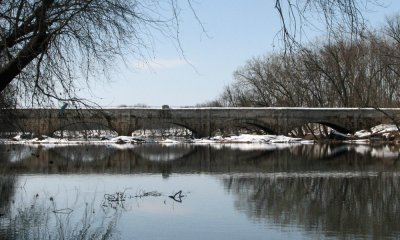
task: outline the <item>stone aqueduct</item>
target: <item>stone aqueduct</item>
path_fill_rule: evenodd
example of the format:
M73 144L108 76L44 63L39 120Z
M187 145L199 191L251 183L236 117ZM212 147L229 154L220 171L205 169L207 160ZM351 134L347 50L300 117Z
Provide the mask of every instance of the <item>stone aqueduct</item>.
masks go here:
M187 128L193 132L196 137L202 137L211 136L214 131L230 127L249 126L254 126L262 129L269 133L280 134L286 134L297 127L310 123L318 123L326 125L341 132L354 132L361 129L366 129L381 123L389 123L396 119L400 119L400 109L349 108L168 108L164 109L148 108L115 108L111 109L66 109L62 112L58 109L16 109L14 117L18 119L18 129L7 128L8 131L15 130L50 135L55 131L65 129L69 126L79 124L89 129L100 128L114 130L120 135L129 135L134 131L140 129L150 129L173 125Z

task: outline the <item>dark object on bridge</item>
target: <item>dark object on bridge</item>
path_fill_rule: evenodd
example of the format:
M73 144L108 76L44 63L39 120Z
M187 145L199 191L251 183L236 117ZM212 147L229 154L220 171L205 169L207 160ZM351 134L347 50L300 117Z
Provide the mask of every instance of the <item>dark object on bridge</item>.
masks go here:
M164 110L169 109L170 109L169 105L162 105L162 109L166 109Z
M64 112L68 105L68 103L64 103L62 107L60 108L58 116L59 114L60 117L64 115Z
M68 105L68 103L64 103L60 109L60 114L64 114L64 112Z
M329 135L329 139L334 140L351 140L350 136L347 135L342 133L335 130L332 130Z

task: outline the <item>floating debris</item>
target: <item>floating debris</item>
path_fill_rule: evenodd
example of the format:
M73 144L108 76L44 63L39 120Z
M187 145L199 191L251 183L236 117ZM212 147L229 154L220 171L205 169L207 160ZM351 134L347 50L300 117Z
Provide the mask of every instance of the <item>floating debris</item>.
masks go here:
M73 210L69 208L65 208L63 209L53 210L53 213L64 214L69 214L73 212Z
M159 197L163 195L159 192L155 191L151 191L149 192L143 192L139 194L134 196L135 198L150 197Z
M117 192L113 194L104 194L104 199L101 206L104 208L111 208L116 209L120 207L123 208L125 203L128 199L151 197L157 197L166 196L161 193L162 192L154 191L145 191L141 190L135 195L128 195L124 192L126 191L121 192ZM181 190L176 193L168 197L172 199L176 202L182 202L182 198L186 197L186 195L182 194L182 190ZM165 199L164 201L164 205L166 203Z
M182 198L186 196L182 194L182 190L179 191L173 195L167 196L177 202L182 203Z
M102 203L102 207L110 207L114 209L115 209L118 207L123 207L123 204L126 199L125 191L123 192L117 192L113 194L104 194L104 199Z

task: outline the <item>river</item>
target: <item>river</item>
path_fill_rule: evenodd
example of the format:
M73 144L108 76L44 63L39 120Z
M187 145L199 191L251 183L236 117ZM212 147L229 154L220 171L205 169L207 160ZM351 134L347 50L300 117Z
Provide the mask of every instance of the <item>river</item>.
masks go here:
M311 239L354 238L371 239L400 238L400 156L398 147L389 145L309 144L174 144L104 145L84 144L76 145L0 144L0 239Z

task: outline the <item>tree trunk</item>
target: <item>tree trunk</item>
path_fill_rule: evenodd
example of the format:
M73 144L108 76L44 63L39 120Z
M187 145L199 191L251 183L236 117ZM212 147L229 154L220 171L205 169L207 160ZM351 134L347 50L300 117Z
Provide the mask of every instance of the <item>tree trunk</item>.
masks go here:
M20 52L16 57L5 66L0 69L0 92L2 92L12 81L17 76L21 73L21 71L41 53L43 52L47 45L48 40L48 36L37 36L32 39Z

